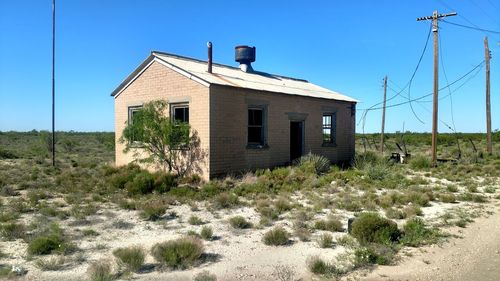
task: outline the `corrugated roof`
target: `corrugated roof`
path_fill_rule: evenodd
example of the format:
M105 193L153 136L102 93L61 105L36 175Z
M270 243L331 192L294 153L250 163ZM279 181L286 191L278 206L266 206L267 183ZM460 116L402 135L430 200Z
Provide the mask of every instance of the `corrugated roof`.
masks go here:
M246 72L242 71L238 68L214 63L212 69L212 73L207 73L207 62L200 60L161 52L153 51L148 59L126 79L120 85L111 95L115 95L128 85L147 63L148 61L157 60L174 70L180 72L184 75L189 75L196 80L204 84L213 84L258 90L287 94L353 102L357 102L357 100L311 83L306 80L293 78L256 71L252 72Z

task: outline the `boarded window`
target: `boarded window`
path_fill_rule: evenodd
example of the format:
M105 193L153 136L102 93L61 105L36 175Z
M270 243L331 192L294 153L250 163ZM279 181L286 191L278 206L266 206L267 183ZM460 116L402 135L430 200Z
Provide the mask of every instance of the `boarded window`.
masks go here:
M336 113L326 113L328 114L323 114L322 124L323 136L323 143L334 144L336 144Z
M188 104L172 104L171 106L172 118L174 121L179 122L189 123L189 108Z
M259 108L248 108L248 145L264 145L264 113L263 109Z

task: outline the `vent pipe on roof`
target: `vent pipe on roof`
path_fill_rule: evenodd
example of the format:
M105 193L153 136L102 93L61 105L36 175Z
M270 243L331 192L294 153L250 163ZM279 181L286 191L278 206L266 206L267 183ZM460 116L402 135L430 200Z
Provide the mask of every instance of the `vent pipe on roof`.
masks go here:
M212 44L209 40L209 42L207 42L208 52L208 59L207 64L208 62L208 67L207 71L208 73L212 73Z
M255 61L256 55L256 49L255 47L251 47L244 45L240 45L242 46L236 46L235 49L235 61L239 62L240 64L240 69L245 72L252 72L253 70L251 63Z

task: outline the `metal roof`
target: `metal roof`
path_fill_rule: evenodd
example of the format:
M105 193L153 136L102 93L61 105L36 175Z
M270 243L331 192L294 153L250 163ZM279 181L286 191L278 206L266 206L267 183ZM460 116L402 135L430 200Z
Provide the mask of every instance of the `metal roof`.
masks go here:
M311 83L306 80L293 78L256 71L250 72L245 72L236 67L213 63L212 69L212 73L207 72L207 62L201 60L155 51L153 51L149 57L131 74L113 91L112 96L116 96L134 80L154 61L158 62L181 74L186 76L207 86L211 84L221 85L249 89L294 95L336 100L351 102L357 102L357 100Z

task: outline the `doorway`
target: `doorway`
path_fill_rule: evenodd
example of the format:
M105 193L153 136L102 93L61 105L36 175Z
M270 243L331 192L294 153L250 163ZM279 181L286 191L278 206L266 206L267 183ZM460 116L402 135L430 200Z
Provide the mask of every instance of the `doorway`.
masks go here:
M304 122L302 121L291 121L290 124L290 161L292 161L302 156L303 152L303 140L304 130L303 132Z

